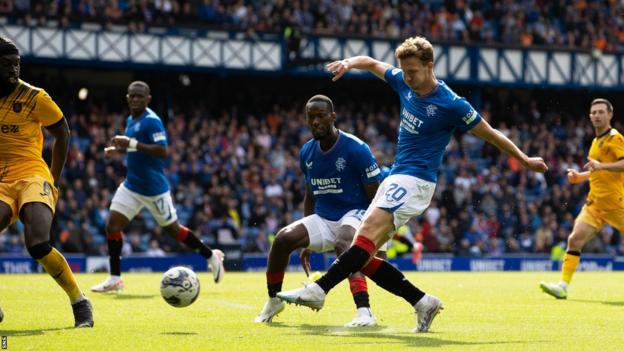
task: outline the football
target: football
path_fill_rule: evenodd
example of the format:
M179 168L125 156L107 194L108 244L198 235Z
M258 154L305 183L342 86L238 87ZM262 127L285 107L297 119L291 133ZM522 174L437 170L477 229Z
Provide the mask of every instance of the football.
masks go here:
M188 268L180 266L174 267L165 272L162 278L160 291L163 298L168 304L179 308L189 306L197 299L200 289L200 284L195 272Z

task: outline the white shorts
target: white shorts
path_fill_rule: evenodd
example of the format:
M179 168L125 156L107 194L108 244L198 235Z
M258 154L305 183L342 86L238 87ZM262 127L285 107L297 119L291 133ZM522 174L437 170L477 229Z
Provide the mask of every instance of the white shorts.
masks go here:
M158 224L159 226L163 227L177 221L177 212L174 206L170 192L166 192L155 196L145 196L130 190L122 183L118 188L111 202L110 209L122 214L131 220L145 207L147 208Z
M383 209L393 214L395 229L398 229L412 218L421 214L426 210L430 203L435 191L436 184L413 176L400 174L396 174L385 178L379 187L375 196L367 212L375 208ZM394 234L394 231L388 234Z
M315 214L305 217L293 223L292 226L303 224L308 233L310 243L308 249L315 252L327 252L334 251L337 237L338 231L341 226L349 226L357 230L362 222L366 210L351 210L345 214L342 218L337 221L331 221L323 218ZM379 251L386 251L386 244Z

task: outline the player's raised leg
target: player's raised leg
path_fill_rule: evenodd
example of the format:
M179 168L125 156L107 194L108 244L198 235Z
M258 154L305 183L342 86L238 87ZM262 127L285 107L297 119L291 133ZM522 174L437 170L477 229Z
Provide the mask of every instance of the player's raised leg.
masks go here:
M213 274L214 283L219 283L223 278L225 271L223 263L224 255L222 251L217 249L212 249L206 245L188 228L179 224L177 220L163 227L163 230L178 241L185 244L207 259L210 268Z
M572 232L568 239L567 247L562 266L561 279L558 283L552 282L540 282L540 286L542 291L558 299L566 299L568 295L567 291L573 275L579 263L580 259L581 251L584 246L590 239L594 237L597 232L597 228L583 221L593 222L588 215L586 207L584 207L575 224Z
M268 299L259 315L255 319L255 323L271 322L275 316L283 311L285 307L285 303L276 297L277 293L281 291L286 268L289 261L290 255L294 250L310 246L310 240L306 226L301 222L304 220L295 222L279 231L275 238L269 252L268 261L268 265L266 275Z
M111 292L123 290L124 284L121 275L121 256L123 244L123 234L122 230L129 224L131 217L123 211L117 202L119 189L113 200L106 226L107 239L110 269L110 275L101 283L91 287L91 291L96 292ZM139 211L133 210L134 214Z
M51 226L53 214L51 209L45 204L36 202L24 204L20 211L20 217L24 225L24 235L28 253L41 264L45 270L67 294L70 300L75 318L75 327L91 327L94 325L92 312L92 307L90 301L83 295L67 262L62 254L50 245L49 240L49 233Z
M354 272L361 271L378 285L388 291L403 298L414 307L418 318L416 332L427 332L434 318L442 308L442 304L440 300L430 295L427 295L409 282L400 271L387 262L378 258L370 259L373 255L388 239L386 234L394 230L393 214L385 210L373 208L358 230L353 245L333 263L327 273L314 283L300 289L278 293L278 297L288 302L306 306L315 309L319 309L323 306L326 294L335 286Z

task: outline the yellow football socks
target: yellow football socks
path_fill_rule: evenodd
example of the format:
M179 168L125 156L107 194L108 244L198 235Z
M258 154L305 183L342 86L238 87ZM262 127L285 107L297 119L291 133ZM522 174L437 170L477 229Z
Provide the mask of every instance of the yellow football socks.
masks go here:
M52 251L38 261L44 268L47 273L54 278L56 282L60 285L67 294L72 304L73 303L81 299L82 293L78 286L74 276L65 258L59 251L52 247Z
M562 281L566 283L566 284L570 284L573 275L579 263L580 259L580 252L572 251L568 251L564 256L562 268Z

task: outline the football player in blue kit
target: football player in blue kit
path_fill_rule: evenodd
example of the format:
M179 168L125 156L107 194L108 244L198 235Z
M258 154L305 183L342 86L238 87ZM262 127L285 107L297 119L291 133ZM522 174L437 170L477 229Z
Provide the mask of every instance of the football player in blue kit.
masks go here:
M201 242L197 236L186 227L178 223L177 213L172 201L168 182L164 172L165 160L169 154L166 132L160 117L147 106L151 100L150 87L143 81L134 81L128 87L127 98L130 114L127 120L125 135L117 135L112 139L113 146L105 148L105 157L109 158L118 153L127 153L127 175L125 181L119 185L110 205L110 213L106 224L110 269L110 276L103 282L90 288L94 292L105 292L121 290L124 286L121 276L121 254L123 243L123 235L122 231L141 210L146 207L164 232L190 247L207 259L215 282L219 282L224 274L223 261L223 253L219 250L213 250Z
M405 299L416 312L417 324L413 332L427 332L433 320L442 308L442 302L437 298L422 291L409 282L400 271L386 261L373 256L380 246L384 244L392 233L411 218L421 214L429 205L435 189L438 169L446 147L455 131L470 132L518 160L524 167L536 172L545 172L548 168L542 158L527 156L503 134L490 126L466 100L458 95L442 81L437 79L433 71L434 53L431 43L422 37L407 38L396 50L395 55L399 63L399 69L366 56L358 56L330 63L327 67L335 81L351 69L367 70L386 82L399 95L401 120L395 160L389 176L383 181L365 215L351 247L334 261L327 273L315 282L299 289L278 293L277 297L285 301L318 309L322 308L327 293L336 285L354 272L360 271L384 289Z
M335 127L336 114L331 99L323 95L316 95L309 99L305 107L306 122L314 138L303 145L300 151L300 166L305 178L304 213L305 217L287 226L279 231L270 249L266 276L269 299L255 321L259 323L272 321L273 317L283 310L285 303L277 298L276 294L281 291L285 271L288 264L290 255L294 250L303 249L302 262L307 275L309 268L308 251L323 252L334 251L339 255L348 249L365 212L376 192L381 180L381 172L369 147L358 138ZM346 326L355 327L376 325L376 321L370 309L369 299L365 277L357 271L349 276L350 286L357 308L356 317Z

